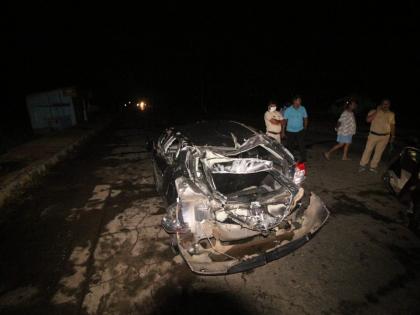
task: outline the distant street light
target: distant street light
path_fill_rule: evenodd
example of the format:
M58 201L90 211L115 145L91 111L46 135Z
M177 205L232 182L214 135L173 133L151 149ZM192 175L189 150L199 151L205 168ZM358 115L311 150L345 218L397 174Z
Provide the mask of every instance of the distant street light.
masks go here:
M138 108L142 111L146 111L145 110L147 106L147 104L143 101L140 102L136 104L137 108Z
M142 101L141 103L140 101L140 107L141 111L144 111L146 107L146 103Z

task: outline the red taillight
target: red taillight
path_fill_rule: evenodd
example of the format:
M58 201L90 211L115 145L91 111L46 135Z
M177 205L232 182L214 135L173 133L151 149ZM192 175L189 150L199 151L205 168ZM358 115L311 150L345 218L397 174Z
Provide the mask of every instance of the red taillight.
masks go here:
M301 171L304 171L305 176L306 174L306 168L305 163L301 162L297 162L299 163L296 163L296 168Z

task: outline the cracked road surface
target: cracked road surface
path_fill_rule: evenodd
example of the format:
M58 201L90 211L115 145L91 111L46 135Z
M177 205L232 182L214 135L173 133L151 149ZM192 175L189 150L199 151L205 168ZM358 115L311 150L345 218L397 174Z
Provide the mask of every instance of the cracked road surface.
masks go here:
M61 163L16 202L4 208L0 213L0 314L296 314L417 314L420 309L419 271L420 263L420 240L401 224L397 214L401 206L382 188L379 175L356 173L358 151L351 161L324 161L321 157L324 147L320 145L311 146L308 176L306 187L320 195L333 214L326 226L306 245L284 258L246 273L224 276L203 277L192 274L179 256L174 256L169 246L169 238L159 224L165 209L165 203L155 191L150 157L145 147L146 133L141 127L141 121L133 118L123 121L106 131L76 157Z

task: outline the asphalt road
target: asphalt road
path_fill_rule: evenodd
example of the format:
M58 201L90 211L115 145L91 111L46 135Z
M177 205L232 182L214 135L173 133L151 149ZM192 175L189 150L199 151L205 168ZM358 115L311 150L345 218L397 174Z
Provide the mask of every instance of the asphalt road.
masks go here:
M174 256L169 246L169 238L160 226L160 220L165 210L165 203L155 191L149 154L145 149L146 121L132 117L118 123L103 133L77 156L56 166L47 177L42 179L18 201L0 211L0 314L289 314L418 314L420 310L420 243L419 239L400 222L398 212L401 207L385 190L378 174L356 172L359 152L352 152L353 161L342 161L337 158L327 162L320 155L329 143L313 144L309 149L308 177L305 188L319 194L332 212L330 220L310 242L286 257L246 273L226 276L203 277L192 274L179 256Z

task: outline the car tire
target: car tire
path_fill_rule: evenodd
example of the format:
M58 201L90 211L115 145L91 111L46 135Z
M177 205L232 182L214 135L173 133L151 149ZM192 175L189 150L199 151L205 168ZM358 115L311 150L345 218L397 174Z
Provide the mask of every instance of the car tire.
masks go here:
M409 228L413 230L416 233L420 233L420 204L419 202L415 202L413 207L413 212L409 217Z
M391 177L391 176L388 169L383 175L383 177L382 178L386 188L391 194L395 195L395 192L390 183Z
M159 171L155 161L153 161L153 174L155 185L155 187L156 191L160 193L162 190L162 177L159 173Z
M171 251L172 251L174 255L179 255L180 253L179 247L177 241L175 233L174 235L173 233L170 237L170 245Z

